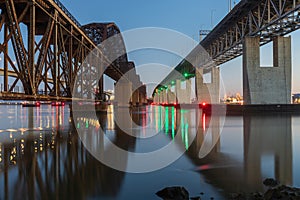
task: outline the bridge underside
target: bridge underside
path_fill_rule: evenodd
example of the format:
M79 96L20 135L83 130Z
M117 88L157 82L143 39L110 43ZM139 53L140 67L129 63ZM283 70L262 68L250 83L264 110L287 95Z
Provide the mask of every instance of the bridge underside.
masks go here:
M258 47L268 43L279 37L286 35L300 28L300 0L251 0L253 1L242 0L200 43L182 62L175 67L174 71L169 74L160 84L156 89L166 88L179 79L183 81L195 77L199 68L205 72L209 72L212 68L217 67L239 56L244 54L245 47L244 46L246 38L256 38ZM285 94L286 101L275 101L278 103L289 103L290 89L290 78L281 76L282 81L286 85L281 85L276 91L281 91L277 94ZM260 89L265 92L264 87L268 87L273 84L276 87L274 76L268 74L272 80L267 83L262 76L259 82L264 85ZM245 86L245 82L253 86L252 82L247 79L244 82L244 94L249 101L253 103L259 101L251 101L249 88ZM266 99L259 102L272 103L276 102ZM251 56L246 59L251 62L256 62L255 59L251 60ZM260 86L251 87L253 91ZM286 70L290 71L288 65ZM244 71L248 68L244 66ZM178 74L183 74L179 78ZM243 72L249 74L249 69L248 72Z
M103 76L95 79L89 77L97 77L101 74L104 74L116 81L135 66L128 62L125 46L119 28L113 23L98 23L81 26L78 22L58 0L0 0L0 33L4 35L0 37L0 55L3 55L2 64L0 71L3 76L1 84L1 93L0 98L5 99L23 98L28 99L70 99L75 91L81 98L88 98L99 97L103 92ZM116 36L112 48L107 52L100 44L111 36ZM111 61L111 54L117 57ZM92 61L86 59L89 57L93 57Z

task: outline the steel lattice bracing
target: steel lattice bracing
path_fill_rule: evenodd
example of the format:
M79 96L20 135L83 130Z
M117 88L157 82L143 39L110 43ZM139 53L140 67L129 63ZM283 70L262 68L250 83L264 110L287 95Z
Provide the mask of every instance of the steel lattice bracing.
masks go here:
M78 22L58 0L0 0L0 53L3 57L0 69L3 79L1 86L0 98L5 99L56 99L68 98L72 97L72 92L74 88L78 88L83 96L89 96L90 87L97 88L101 87L97 80L84 79L82 77L87 75L96 77L99 70L107 68L104 73L116 81L128 70L129 64L125 68L123 63L128 63L125 47L120 31L116 25L112 23L104 24L94 24L82 26ZM103 55L103 50L97 46L106 39L115 35L120 35L114 47L116 51L121 49L122 54L115 60L110 61L107 55ZM96 63L84 65L86 57L92 53L101 60L101 64ZM23 89L18 88L21 84Z
M261 46L271 41L274 36L283 36L300 28L300 0L243 0L215 27L215 29L200 43L209 53L217 65L222 64L242 54L242 44L244 36L259 36L260 38Z
M125 44L123 38L119 29L114 23L93 23L82 26L82 28L85 32L93 41L99 48L103 54L107 59L112 62L107 66L106 65L105 74L117 81L123 76L130 80L134 86L142 86L143 84L140 79L136 72L134 63L129 61L128 60ZM144 87L138 87L139 92L146 98L146 91ZM103 85L101 82L99 85Z
M205 49L210 57L210 59L206 60L197 59L197 54L201 48L197 47L187 56L187 58L177 65L175 69L177 73L172 72L162 81L160 85L170 85L173 80L178 79L178 72L182 74L188 73L190 78L195 76L195 67L202 67L209 68L223 64L243 54L243 41L246 36L260 36L260 46L272 41L272 38L279 36L283 36L300 28L300 0L242 0L234 8L199 44ZM186 61L197 60L192 64Z
M44 96L65 97L71 97L72 90L74 85L74 77L79 69L87 53L95 46L92 41L88 38L80 28L79 24L65 8L58 1L24 0L15 1L11 0L0 1L1 17L1 31L4 35L1 44L0 53L4 53L4 65L3 69L4 73L4 77L3 98L13 92L17 92L16 87L17 83L21 82L24 89L24 94L36 97L42 93ZM12 85L8 80L8 71L14 71L16 76Z
M121 33L118 27L113 23L93 23L82 26L82 28L85 32L102 51L102 52L107 59L113 62L106 68L105 73L113 79L118 81L122 75L131 69L131 65L128 65L128 60L127 56L126 49ZM100 46L104 41L104 47ZM109 40L107 39L112 38Z

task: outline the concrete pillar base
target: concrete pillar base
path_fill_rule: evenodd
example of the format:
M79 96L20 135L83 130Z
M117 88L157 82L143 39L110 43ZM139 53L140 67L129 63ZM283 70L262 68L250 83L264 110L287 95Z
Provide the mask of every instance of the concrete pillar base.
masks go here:
M176 80L175 92L177 101L176 103L181 104L190 104L191 102L191 80L189 79L184 81L186 81L186 88L184 89L181 88L181 80Z
M132 83L127 81L119 81L115 86L115 99L119 107L128 107L130 106L132 91Z
M140 104L140 95L139 90L135 90L132 95L131 100L132 98L132 105L135 106L139 106Z
M209 83L204 83L203 75L205 74L204 71L204 69L202 68L196 70L196 86L198 103L218 104L220 103L220 69L215 67L213 67L207 72L210 73L211 73L211 82Z
M275 37L273 45L273 57L274 67L260 67L260 37L246 37L244 41L243 48L243 90L244 104L291 104L291 37Z

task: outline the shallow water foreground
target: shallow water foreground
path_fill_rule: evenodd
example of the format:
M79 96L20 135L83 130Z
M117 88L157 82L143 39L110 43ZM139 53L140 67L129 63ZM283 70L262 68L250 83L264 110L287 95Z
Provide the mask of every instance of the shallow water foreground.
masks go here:
M110 108L107 114L97 113L96 118L92 118L88 113L84 113L75 119L71 116L69 107L53 107L49 105L43 105L38 108L25 108L19 105L1 105L0 114L0 199L38 199L42 198L51 199L160 199L154 193L168 186L183 186L188 190L191 196L200 196L204 199L227 199L232 193L245 192L262 192L267 189L262 183L265 178L273 178L287 185L300 187L300 134L300 116L285 114L265 115L229 116L225 117L211 116L194 109L188 110L178 109L171 107L148 106L130 111L129 115L132 120L131 126L126 126L127 130L119 127L121 122L115 119L120 117L120 110ZM155 162L161 163L179 152L184 152L181 157L169 165L156 171L145 173L131 173L121 172L106 166L93 157L84 145L81 140L90 141L89 151L92 147L102 149L103 156L111 154L111 145L113 144L128 152L145 153L160 150L172 142L175 147L172 151L162 153ZM129 169L132 165L130 156L121 158L123 169ZM112 143L105 142L101 138L100 129ZM210 146L216 142L212 149L203 150L204 146ZM125 133L130 129L133 136L129 136ZM148 160L145 164L153 164L154 160ZM202 155L206 156L200 159Z

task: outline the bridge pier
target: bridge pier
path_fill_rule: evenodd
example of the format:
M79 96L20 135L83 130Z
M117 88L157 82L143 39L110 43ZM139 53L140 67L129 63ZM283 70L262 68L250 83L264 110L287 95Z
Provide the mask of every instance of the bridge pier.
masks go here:
M132 101L132 105L135 106L139 106L140 102L140 93L138 89L136 90L132 93L132 98L131 96Z
M175 93L171 91L171 86L168 86L167 97L168 100L168 104L172 104L176 103L176 97Z
M119 107L129 107L129 102L131 101L132 89L132 83L130 81L120 80L115 85L115 98L117 103Z
M177 103L180 104L190 104L191 94L191 81L189 78L188 80L184 80L186 81L186 86L184 90L181 86L181 80L176 80L175 93L176 93Z
M147 103L147 99L145 95L140 92L139 93L139 104L142 105Z
M273 59L274 67L260 67L260 37L246 37L244 41L243 48L243 88L244 104L291 104L291 37L283 37L279 36L281 37L276 37L273 41Z
M146 97L144 91L142 91L139 89L141 88L137 89L133 92L131 99L132 99L132 105L135 106L139 106L145 104L143 103L147 103Z
M141 85L143 86L139 87L139 104L142 105L147 104L147 96L146 85Z
M158 95L159 103L159 104L163 103L162 94L160 91Z
M165 89L163 89L160 94L161 94L161 103L165 104L166 102L167 104L167 90Z
M219 104L220 102L220 69L215 67L213 67L207 72L210 73L211 73L211 80L209 83L205 83L204 80L203 76L205 73L203 68L197 69L196 72L196 87L198 103L204 103L215 104Z
M159 92L156 93L157 99L157 103L160 104L162 103L161 98L161 93Z
M155 92L153 99L153 103L158 104L160 103L160 95L158 89L156 89Z

